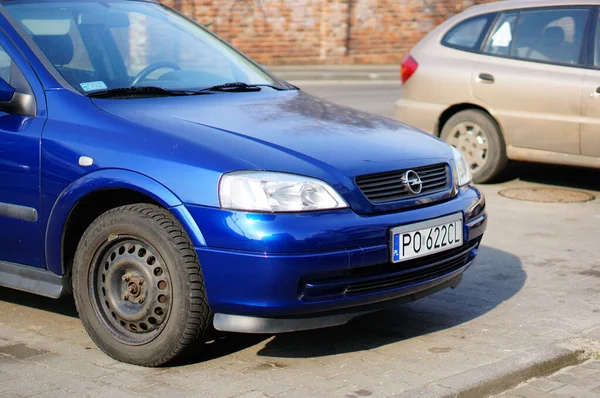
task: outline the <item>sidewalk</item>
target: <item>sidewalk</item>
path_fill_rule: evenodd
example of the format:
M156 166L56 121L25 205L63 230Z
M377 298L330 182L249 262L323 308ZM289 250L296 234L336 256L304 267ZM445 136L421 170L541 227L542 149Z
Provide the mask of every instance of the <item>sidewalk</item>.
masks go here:
M532 398L545 397L549 398L580 397L600 397L600 360L594 360L592 359L580 365L566 368L549 377L543 378L537 378L523 384L512 390L497 396L499 398Z
M295 65L293 66L274 66L268 68L271 72L285 80L294 82L313 81L400 81L400 65L301 65Z
M590 359L578 365L565 367L553 374L545 377L532 378L516 387L497 396L499 398L536 398L540 397L557 398L571 397L582 398L600 398L600 327L588 332L573 340L586 348L587 355Z

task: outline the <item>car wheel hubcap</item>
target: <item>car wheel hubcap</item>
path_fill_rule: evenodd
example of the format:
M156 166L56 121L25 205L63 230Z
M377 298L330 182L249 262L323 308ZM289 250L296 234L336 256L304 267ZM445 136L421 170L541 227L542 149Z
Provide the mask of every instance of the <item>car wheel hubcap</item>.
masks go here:
M449 144L460 150L473 173L480 171L484 167L488 160L489 143L487 135L483 129L477 124L470 122L463 122L454 126L447 140Z
M107 241L97 252L94 262L94 269L89 276L94 279L90 281L92 301L100 319L118 339L125 343L133 345L146 343L157 336L165 324L170 312L172 291L170 276L158 251L142 239L134 237L125 237Z

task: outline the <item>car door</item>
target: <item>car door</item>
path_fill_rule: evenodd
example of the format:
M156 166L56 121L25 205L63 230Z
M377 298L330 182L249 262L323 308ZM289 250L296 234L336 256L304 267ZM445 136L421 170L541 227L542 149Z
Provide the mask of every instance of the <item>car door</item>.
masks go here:
M582 107L581 140L581 151L582 155L600 157L600 21L597 10L594 17L595 24L592 30L592 37L590 49L590 60L591 68L586 71L583 84Z
M499 14L484 44L471 80L473 95L486 105L500 122L508 142L511 146L556 152L580 154L580 125L582 84L585 75L583 45L591 7L569 7L555 7L510 11Z
M40 93L39 83L29 65L4 34L0 33L0 76L17 90L11 103L0 103L0 262L20 264L39 267L43 266L41 232L39 215L40 199L40 141L45 119L37 116L38 108L32 86Z

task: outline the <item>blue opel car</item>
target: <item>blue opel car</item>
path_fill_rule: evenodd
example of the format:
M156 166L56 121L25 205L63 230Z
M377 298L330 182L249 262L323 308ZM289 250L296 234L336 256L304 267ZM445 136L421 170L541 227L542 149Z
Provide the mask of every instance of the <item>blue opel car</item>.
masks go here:
M436 138L399 123L320 100L279 79L194 22L155 1L108 0L0 1L0 285L54 298L72 294L85 329L99 348L120 361L155 367L175 359L214 328L223 331L250 333L279 333L341 325L360 315L420 298L448 287L455 288L475 258L487 221L484 197L471 183L471 173L459 152Z

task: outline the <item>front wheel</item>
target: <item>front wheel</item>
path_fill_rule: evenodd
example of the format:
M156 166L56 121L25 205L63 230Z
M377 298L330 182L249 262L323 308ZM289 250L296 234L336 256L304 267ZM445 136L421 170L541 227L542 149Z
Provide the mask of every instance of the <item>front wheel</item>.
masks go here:
M470 166L474 181L478 183L492 182L504 170L507 164L506 147L502 134L497 124L487 113L473 109L459 112L451 117L444 126L441 133L441 138L462 152L468 165Z
M211 314L207 301L203 277L197 256L189 239L179 223L168 211L152 205L140 204L116 208L105 213L93 222L83 235L76 252L73 268L73 287L76 305L83 324L93 341L107 354L117 360L143 366L158 366L166 364L180 355L203 335L211 323Z

